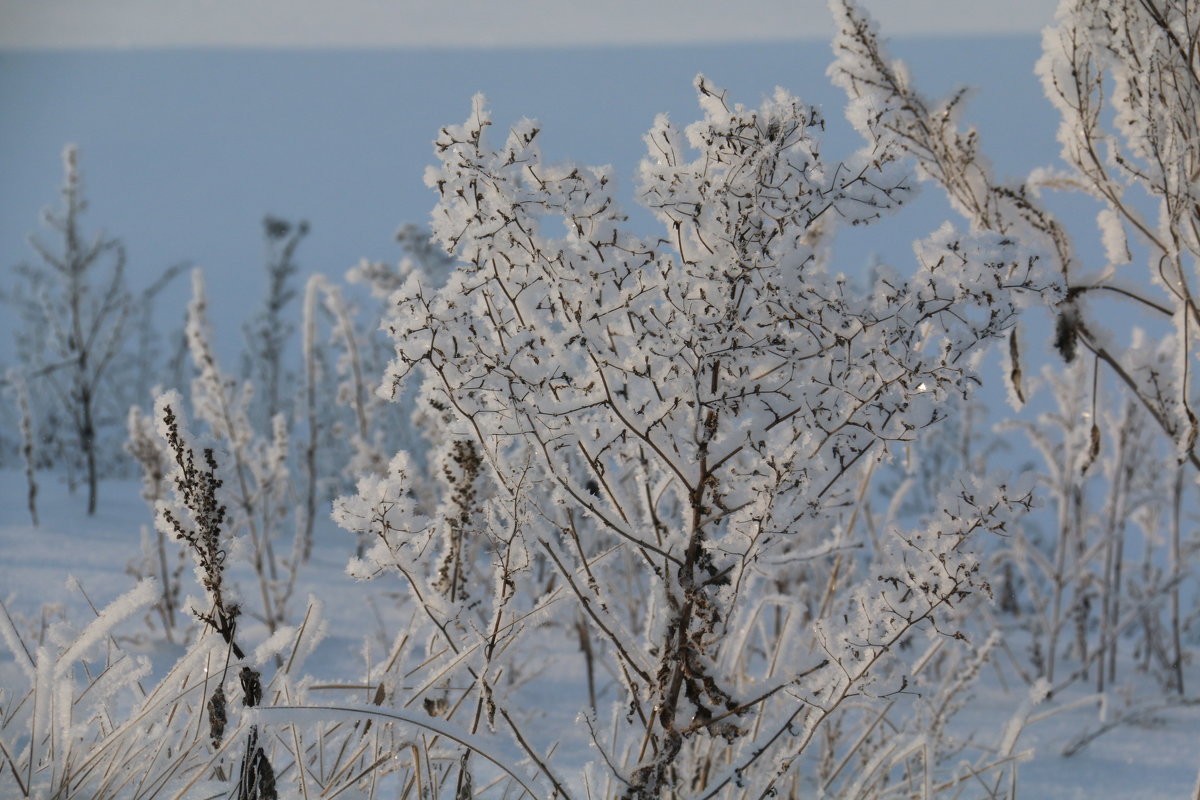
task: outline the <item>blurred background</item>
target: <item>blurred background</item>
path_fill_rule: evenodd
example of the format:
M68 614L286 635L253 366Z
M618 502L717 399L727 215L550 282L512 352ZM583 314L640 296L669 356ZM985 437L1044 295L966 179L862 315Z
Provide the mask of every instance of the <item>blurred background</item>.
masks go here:
M308 221L312 230L295 255L301 269L339 276L363 258L392 261L401 257L393 235L403 223L426 223L434 198L422 181L439 127L464 120L475 92L487 95L497 132L524 115L541 121L543 149L550 158L615 166L635 226L651 237L658 233L633 200L633 176L644 150L641 137L659 112L684 125L697 116L692 81L701 72L735 101L753 106L779 85L826 109L826 154L848 153L861 144L842 119L843 96L825 78L833 29L824 1L632 2L387 3L367 0L334 3L261 0L246 3L140 0L6 0L0 7L0 226L0 288L10 282L9 267L36 259L26 239L39 230L41 210L58 202L64 145L77 144L89 208L82 226L120 239L126 246L131 289L143 287L170 265L187 260L207 273L218 348L232 355L241 345L241 327L265 292L263 217ZM977 87L966 116L985 133L984 147L1002 175L1020 176L1055 159L1055 118L1031 70L1040 50L1038 30L1051 20L1052 3L1042 0L994 4L907 0L868 3L924 91L935 98L962 86ZM838 268L851 272L880 257L904 269L912 241L951 215L936 190L924 192L922 209L874 232L838 241ZM157 316L164 330L179 324L189 285L179 279L159 297ZM0 319L0 363L12 363L9 321Z

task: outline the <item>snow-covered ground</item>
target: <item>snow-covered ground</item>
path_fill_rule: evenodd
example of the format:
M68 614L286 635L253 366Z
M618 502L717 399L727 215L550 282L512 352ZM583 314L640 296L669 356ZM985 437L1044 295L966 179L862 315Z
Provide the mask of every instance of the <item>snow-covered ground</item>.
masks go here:
M1123 699L1147 688L1148 678L1127 664L1103 702L1083 685L1075 685L1056 698L1029 708L1031 722L1021 733L1016 750L1029 755L1020 768L1019 797L1061 800L1177 800L1191 796L1200 762L1200 706L1173 706L1170 701L1104 733L1074 755L1063 757L1062 750L1126 712ZM41 526L32 528L25 510L25 480L20 472L0 471L0 591L6 608L27 634L64 617L78 624L90 618L89 600L100 608L134 586L125 568L139 553L140 529L151 522L135 481L105 481L99 510L91 520L83 512L82 496L70 496L64 483L42 475L39 502ZM401 587L358 583L345 574L345 564L353 554L353 537L325 522L318 531L314 556L303 570L298 597L313 595L323 599L329 634L306 666L317 682L337 683L361 679L366 664L387 656L383 629L394 619L388 595ZM575 644L559 629L549 629L528 652L529 705L541 735L561 742L555 754L558 764L582 764L595 756L574 718L585 697L584 663ZM972 702L955 719L956 732L982 743L998 742L1011 715L1026 699L1028 690L1003 653L983 672ZM131 620L120 629L132 650L150 653L157 669L166 669L178 652L140 620ZM0 657L0 675L12 676L12 655L5 650ZM1189 663L1185 680L1200 683L1200 666ZM236 580L249 578L243 566L232 571ZM597 684L602 694L607 678L601 673ZM1009 646L1019 651L1021 638L1016 636ZM249 631L251 640L263 632ZM12 795L11 785L0 796Z

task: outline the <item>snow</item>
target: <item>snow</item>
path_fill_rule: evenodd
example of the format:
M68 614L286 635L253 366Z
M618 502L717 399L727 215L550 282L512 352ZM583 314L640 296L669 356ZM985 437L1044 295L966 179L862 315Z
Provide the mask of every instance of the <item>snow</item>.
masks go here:
M1200 760L1200 705L1165 706L1102 735L1075 756L1061 756L1063 745L1104 722L1100 702L1083 687L1074 687L1053 702L1029 703L1030 693L1003 656L984 669L954 727L1030 755L1019 767L1021 796L1107 800L1173 800L1190 795ZM136 581L124 573L127 561L139 551L138 529L150 519L136 481L105 481L97 516L89 519L83 512L83 502L60 481L43 476L42 526L33 528L24 513L24 474L18 470L0 471L0 583L4 605L26 637L45 621L66 617L78 625L95 624L92 604L100 608L128 593ZM363 671L363 655L378 663L391 647L371 633L369 620L376 611L386 613L387 593L371 592L373 584L357 582L345 575L345 564L354 551L353 537L327 523L319 525L313 559L302 572L302 591L324 598L324 636L305 666L309 683L341 683ZM582 658L557 641L545 640L530 651L544 677L529 683L528 709L537 709L538 726L559 740L558 763L581 766L596 756L570 710L584 692ZM179 653L178 648L165 645L137 619L115 628L117 639L149 655L159 676ZM328 709L259 712L261 720L349 719L357 712L381 713L379 707L331 701ZM1150 679L1125 664L1120 682L1106 694L1110 718L1128 698L1144 692ZM0 687L11 685L9 669L32 670L33 665L6 649L0 656ZM1034 722L1004 734L1005 719L1025 703ZM1070 709L1037 720L1040 711L1079 703ZM1186 680L1200 682L1200 666L1190 663ZM0 633L12 648L5 617L0 614ZM270 647L263 644L254 661L269 660ZM1019 636L1008 645L1016 651L1022 646ZM79 583L80 591L66 589L69 582ZM422 711L418 722L431 724ZM600 690L610 680L601 676Z

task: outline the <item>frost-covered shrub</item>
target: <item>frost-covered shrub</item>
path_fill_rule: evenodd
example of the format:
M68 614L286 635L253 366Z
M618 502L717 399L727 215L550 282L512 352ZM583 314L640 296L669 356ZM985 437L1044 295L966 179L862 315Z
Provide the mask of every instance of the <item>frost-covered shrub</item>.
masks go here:
M87 486L87 513L95 514L100 478L117 470L121 465L120 433L126 410L148 386L143 379L153 369L145 364L155 354L145 341L153 339L150 310L156 295L182 270L182 265L171 267L140 294L131 290L126 279L124 244L102 232L87 233L81 219L87 208L77 146L69 145L63 151L64 180L60 190L61 204L42 213L49 238L35 235L29 240L38 260L15 267L16 286L0 293L0 298L20 325L16 332L16 352L24 374L22 379L41 399L21 421L38 431L38 466L63 468L73 489L78 480ZM144 340L135 347L134 334L139 326Z
M1008 236L943 228L921 243L912 276L881 268L873 285L860 292L832 269L827 236L837 224L864 226L904 204L913 181L895 144L880 140L841 164L820 156L821 115L782 90L756 110L734 105L706 79L696 81L703 118L682 131L661 117L647 135L638 196L663 224L663 238L645 241L626 230L607 170L541 161L536 123L521 120L497 146L486 135L492 122L480 97L465 124L443 128L426 182L439 193L433 231L460 264L441 290L415 271L395 294L388 319L397 354L387 376L394 395L418 379L423 401L439 411L446 444L432 459L449 467L440 503L422 509L413 493L413 466L404 454L337 505L337 521L375 542L351 571L361 577L400 574L428 623L418 682L430 700L442 680L471 688L459 708L474 732L488 726L513 736L552 786L564 782L496 676L523 671L518 654L532 615L569 625L578 609L616 679L610 713L587 710L581 721L600 754L588 773L604 794L640 797L764 793L795 782L801 761L817 761L815 738L873 766L866 776L830 768L820 785L828 792L860 779L867 787L917 778L895 768L913 757L929 776L941 768L937 735L912 749L871 733L947 639L961 639L962 612L989 589L974 557L974 538L1005 529L1029 503L1028 490L972 477L947 490L917 528L868 537L859 521L876 465L944 420L945 398L969 394L979 353L1012 326L1020 306L1053 288L1037 257ZM471 594L458 595L446 575L459 567L465 539L475 542Z

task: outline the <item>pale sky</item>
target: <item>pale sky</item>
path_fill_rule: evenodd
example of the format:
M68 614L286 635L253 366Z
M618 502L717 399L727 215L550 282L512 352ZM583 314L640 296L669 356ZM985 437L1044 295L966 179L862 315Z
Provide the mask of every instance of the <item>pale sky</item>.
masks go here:
M416 0L0 0L0 48L287 47L535 46L763 41L829 37L832 31L826 0L445 0L438 2ZM890 36L1035 33L1051 22L1057 0L868 0L864 3Z

